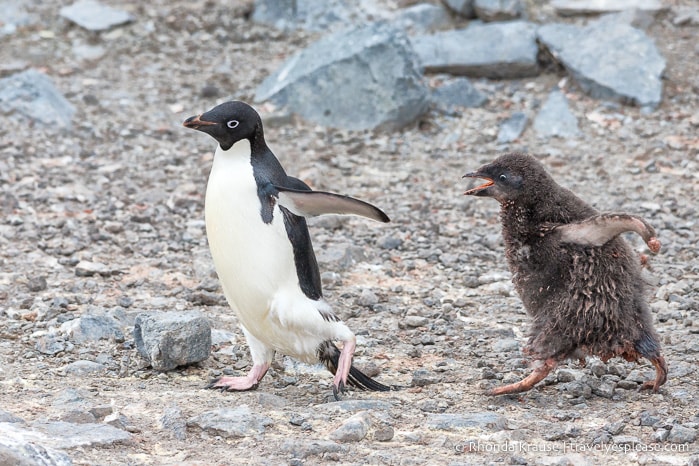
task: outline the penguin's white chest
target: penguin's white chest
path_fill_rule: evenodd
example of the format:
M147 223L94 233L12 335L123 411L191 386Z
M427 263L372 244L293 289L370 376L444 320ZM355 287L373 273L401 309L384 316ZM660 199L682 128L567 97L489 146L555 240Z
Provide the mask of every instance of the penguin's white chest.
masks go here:
M275 295L286 290L292 293L299 289L291 243L288 238L280 209L275 205L272 223L264 223L261 216L261 205L251 163L250 142L246 139L240 141L228 150L217 149L207 187L205 206L206 229L209 243L216 270L219 276L225 296L244 326L254 334L268 333L267 315Z

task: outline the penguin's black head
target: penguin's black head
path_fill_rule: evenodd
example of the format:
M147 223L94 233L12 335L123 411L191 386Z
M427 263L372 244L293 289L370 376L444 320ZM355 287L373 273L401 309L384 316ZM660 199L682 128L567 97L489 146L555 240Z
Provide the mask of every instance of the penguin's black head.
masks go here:
M542 192L545 192L550 183L551 179L540 162L530 155L514 153L501 156L490 163L480 167L477 171L464 175L464 177L479 178L487 181L483 184L468 190L463 194L478 196L493 197L501 203L509 201L524 203L539 198Z
M237 142L243 139L249 139L251 142L262 137L262 125L260 116L250 105L240 101L230 101L219 105L205 113L187 118L183 123L185 127L201 131L208 134L217 140L223 150L228 150Z

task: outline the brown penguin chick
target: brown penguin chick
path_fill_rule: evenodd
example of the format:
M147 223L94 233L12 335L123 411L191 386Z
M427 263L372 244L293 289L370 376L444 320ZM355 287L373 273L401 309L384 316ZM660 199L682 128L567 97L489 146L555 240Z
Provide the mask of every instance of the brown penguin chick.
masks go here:
M468 195L494 197L501 205L500 215L507 259L514 286L533 321L529 340L524 350L536 360L534 372L521 381L491 390L491 395L523 392L530 389L562 361L569 359L583 359L588 355L598 356L605 362L614 357L635 361L644 356L656 367L656 380L646 382L642 388L652 388L655 392L667 379L667 368L645 296L646 287L637 255L619 234L630 230L641 235L651 251L656 254L661 247L653 228L643 218L623 213L600 213L567 189L558 185L535 158L522 154L507 154L464 176L484 179L487 183L464 192Z

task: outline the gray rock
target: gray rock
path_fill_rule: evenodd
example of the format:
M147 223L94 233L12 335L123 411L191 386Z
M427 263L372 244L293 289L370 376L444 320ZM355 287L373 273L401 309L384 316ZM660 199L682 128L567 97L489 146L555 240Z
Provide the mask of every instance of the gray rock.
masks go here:
M395 433L393 427L389 425L383 426L378 428L374 431L373 438L375 441L382 442L387 442L393 439Z
M634 9L649 11L656 13L661 11L667 8L661 0L552 0L551 5L559 15L566 16L602 14Z
M97 420L93 414L88 411L76 409L77 410L71 410L67 412L60 415L59 420L64 422L71 423L79 424L92 423L96 423Z
M109 276L113 274L119 272L109 268L106 264L101 263L82 260L77 264L75 268L75 272L76 276L83 277L88 277L96 275Z
M401 238L393 236L386 236L378 240L378 246L383 249L389 249L387 250L397 249L401 247L403 243L403 241Z
M152 367L157 370L170 370L182 365L192 364L207 359L211 351L211 328L209 322L201 313L194 311L187 312L152 312L139 314L136 318L134 329L134 339L139 354L149 361Z
M508 143L516 140L521 136L525 129L528 121L527 115L522 112L515 112L507 119L501 122L497 137L497 141L499 144Z
M389 402L382 400L360 399L354 400L344 400L321 404L316 406L316 409L324 411L333 412L348 411L346 412L369 411L384 411L392 409L393 405Z
M441 5L436 5L428 3L420 3L403 9L398 9L391 20L392 24L402 29L404 29L412 33L426 33L448 28L453 25L451 18L447 10Z
M340 271L347 270L356 264L366 260L366 256L362 248L351 244L334 244L329 247L317 251L317 261L322 267Z
M653 415L647 411L642 411L639 417L640 419L640 425L643 426L652 426L659 422L660 418L656 416Z
M302 29L312 31L327 32L330 28L341 27L366 22L369 18L370 12L364 10L359 3L347 0L255 0L254 9L251 18L254 22L270 25L279 29Z
M425 326L429 323L429 319L427 317L415 315L407 315L403 320L403 322L407 327L414 328Z
M610 434L614 436L618 435L622 433L626 425L623 421L617 421L612 423L611 423L604 426L604 430L606 430Z
M76 319L63 323L60 329L73 341L77 343L82 343L90 341L107 340L113 340L119 342L124 342L125 336L121 329L121 324L114 318L108 315L102 314L88 314Z
M420 387L437 383L441 380L440 376L428 370L424 369L418 369L413 372L413 374L411 382L411 386L418 386Z
M426 72L444 72L457 75L494 78L518 78L536 75L540 72L537 59L538 47L536 41L536 25L525 21L511 21L513 22L482 24L473 23L466 28L429 35L416 36L411 40L422 66Z
M166 408L161 417L159 418L158 425L161 430L169 431L174 438L178 440L185 440L187 436L186 433L186 422L179 407L177 405L173 405Z
M60 11L60 15L82 27L91 31L103 31L119 25L131 22L134 18L128 13L102 4L94 0L81 0L69 6L62 7Z
M680 8L675 12L675 16L672 21L674 26L699 26L699 8L695 7L687 7L685 8Z
M227 438L241 438L265 433L265 427L273 424L272 420L267 417L253 413L247 405L241 405L235 408L221 408L205 412L192 418L187 421L187 426L195 426L214 435L220 435Z
M653 41L642 31L625 24L606 21L598 21L585 27L563 24L550 24L539 27L538 38L570 73L582 89L595 98L619 101L625 103L633 103L643 106L655 107L660 103L662 96L662 75L665 68L665 61L658 51Z
M660 428L654 432L652 437L655 442L664 442L668 439L670 431L669 429L661 428Z
M563 369L558 370L556 374L558 382L565 383L574 381L579 380L584 377L581 371L570 369L563 368Z
M592 386L592 391L595 395L600 396L606 398L612 398L616 384L616 383L610 380L591 379L589 382ZM599 383L596 382L599 380Z
M476 413L454 414L433 414L429 416L426 421L426 427L439 430L453 430L477 428L483 430L501 431L506 428L507 421L505 417L493 412L474 412Z
M16 416L9 412L0 409L0 423L22 423L26 422L23 419Z
M333 440L344 443L353 442L357 442L363 439L371 426L371 418L366 410L353 415L344 421L341 426L329 434L329 437Z
M281 446L281 450L291 455L295 458L299 458L304 459L313 456L319 456L329 454L346 452L348 448L333 441L319 440L306 441L296 438L285 440Z
M697 438L697 432L695 429L682 426L683 425L674 425L670 431L667 440L672 443L682 444L687 443L693 443Z
M47 127L55 127L59 129L70 129L75 109L54 86L50 78L44 74L32 69L0 79L0 111L7 113L13 111L35 122Z
M501 353L516 351L518 350L520 346L518 340L514 339L502 339L495 342L492 347L494 351Z
M44 445L45 439L38 433L21 428L13 424L0 423L0 464L4 465L21 466L72 466L73 462L68 455L61 451L56 450Z
M618 435L613 437L613 443L617 445L627 445L631 446L640 445L642 442L638 437L629 435Z
M101 421L108 416L114 412L114 408L110 405L101 405L92 407L87 411L90 413L99 421Z
M521 0L474 0L474 9L477 17L486 22L497 21L506 21L520 18L523 14L524 10L524 6Z
M104 56L108 52L105 48L99 45L93 45L80 43L73 45L72 50L73 54L79 59L87 61L93 61L98 60Z
M476 89L467 78L457 78L432 90L431 99L438 106L447 110L452 110L456 107L470 108L483 106L488 101L488 97Z
M67 375L78 376L85 376L104 371L106 366L92 361L83 360L79 360L69 364L63 367L63 369Z
M414 121L428 109L428 91L416 64L417 60L405 34L383 23L373 23L368 26L326 36L291 58L256 89L255 101L269 101L293 111L306 119L324 125L356 130L377 128L386 129L397 129Z
M364 288L361 293L357 300L357 305L365 307L371 307L379 303L379 298L374 292L367 288Z
M473 6L474 0L442 0L450 10L459 15L465 18L473 18L475 14L474 8Z
M38 338L35 344L36 350L43 354L52 355L65 351L67 348L67 342L62 338L64 337L51 333L50 334L44 335Z
M26 11L26 4L20 0L2 0L0 3L0 11L2 11L2 21L0 21L0 37L6 35L10 35L15 33L18 27L24 26L28 26L37 22L36 16Z
M49 436L51 446L58 448L70 448L92 446L104 446L124 442L130 440L131 436L129 433L106 424L76 424L58 421L53 422L39 422L32 424L33 428L46 434Z
M580 135L577 119L570 111L566 97L559 91L553 91L549 95L546 101L535 118L533 126L537 134L541 137L551 137L572 138Z

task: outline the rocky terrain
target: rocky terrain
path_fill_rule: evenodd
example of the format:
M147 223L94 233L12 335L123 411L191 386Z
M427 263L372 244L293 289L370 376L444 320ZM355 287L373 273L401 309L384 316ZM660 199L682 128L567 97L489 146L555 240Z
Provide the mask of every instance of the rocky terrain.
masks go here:
M665 0L663 10L644 16L642 28L665 60L660 103L638 106L590 95L567 67L539 51L540 66L526 77L499 79L472 77L459 85L482 97L455 107L428 102L423 113L400 128L372 130L333 129L293 114L293 109L258 102L269 144L288 171L317 189L349 194L374 203L393 219L387 226L355 218L324 217L310 222L327 300L358 336L356 363L383 383L404 387L389 393L350 392L339 403L332 398L330 373L280 356L255 392L229 393L203 389L212 377L246 372L250 365L249 351L217 283L204 232L203 199L214 148L212 139L180 127L183 119L232 98L253 102L259 85L295 54L322 38L325 27L296 29L253 20L253 3L203 1L107 2L118 11L113 23L80 25L60 11L69 2L0 0L0 79L30 72L29 80L58 90L42 107L28 108L29 97L8 104L7 85L0 89L0 464L208 465L249 464L699 464L699 309L697 226L699 195L699 26L694 0ZM512 287L500 235L497 202L461 196L472 183L460 177L507 150L535 153L557 180L603 211L621 210L642 215L655 227L664 248L650 259L650 302L670 370L668 381L658 393L638 392L639 383L654 376L653 366L617 360L564 365L533 390L520 396L486 397L486 389L523 378L531 370L522 352L529 321ZM200 363L163 372L152 369L136 350L133 331L138 314L153 311L203 313L212 326L212 355ZM596 17L562 15L548 1L522 3L530 22L585 25ZM430 91L454 77L436 71L423 77ZM377 2L385 11L397 12L412 2ZM638 236L628 237L639 253L649 253ZM447 13L454 27L464 27L469 20ZM398 22L414 37L414 24Z

